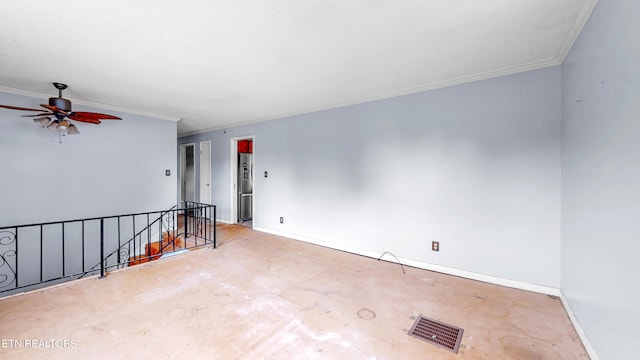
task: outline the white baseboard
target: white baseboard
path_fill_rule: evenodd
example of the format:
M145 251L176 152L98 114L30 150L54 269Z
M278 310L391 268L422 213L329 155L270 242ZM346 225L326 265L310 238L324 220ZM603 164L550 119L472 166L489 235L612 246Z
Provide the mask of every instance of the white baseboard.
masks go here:
M598 356L572 310L568 302L561 289L522 282L468 271L417 261L399 258L401 264L423 269L498 285L533 292L557 296L559 297L571 321L587 352L592 360L599 360ZM377 259L381 254L369 251L310 238L298 235L257 227L254 230L285 237L321 246L352 253ZM388 255L384 260L397 263L396 258Z
M559 297L577 333L581 340L584 347L592 360L599 360L599 357L596 352L586 334L584 330L577 319L566 297L561 290Z
M217 218L216 221L217 222L227 224L231 224L229 225L234 224L231 221L224 219Z
M433 271L484 282L512 288L550 295L561 296L561 291L556 288L507 279L469 271L433 264L402 258L398 258L401 264L417 268ZM254 230L302 241L309 243L352 253L377 259L382 252L375 252L323 241L302 236L254 226ZM390 262L397 262L395 257L385 256L383 259Z

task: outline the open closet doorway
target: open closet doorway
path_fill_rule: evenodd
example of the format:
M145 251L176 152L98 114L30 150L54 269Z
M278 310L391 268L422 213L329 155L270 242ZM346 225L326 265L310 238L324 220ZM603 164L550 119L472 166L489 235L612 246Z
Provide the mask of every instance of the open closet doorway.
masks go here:
M253 146L254 142L254 136L235 138L231 139L231 151L230 168L232 189L231 190L231 222L245 226L253 227L254 211L254 192L255 194L254 173L255 155Z
M195 201L195 163L194 159L195 155L195 143L185 144L180 146L180 207L184 208L186 201Z

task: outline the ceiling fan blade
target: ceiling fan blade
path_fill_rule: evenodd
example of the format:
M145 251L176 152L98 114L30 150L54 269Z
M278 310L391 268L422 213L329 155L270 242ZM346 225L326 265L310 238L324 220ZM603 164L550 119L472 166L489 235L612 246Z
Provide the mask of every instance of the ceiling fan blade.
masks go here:
M60 113L66 115L68 115L68 113L58 108L58 107L45 104L43 104L39 105L55 113ZM40 111L42 110L37 110Z
M0 105L0 107L9 109L27 111L43 111L40 109L27 108L21 107L4 105Z
M78 114L72 114L74 115L69 115L68 118L75 121L88 123L99 124L102 122L98 119L93 118L89 118L77 115Z
M74 120L75 120L74 117L78 116L86 119L107 120L122 120L121 118L111 115L99 113L89 112L72 112L68 114L68 117Z
M20 117L34 117L51 116L55 114L53 113L38 113L40 114L32 115L23 115Z

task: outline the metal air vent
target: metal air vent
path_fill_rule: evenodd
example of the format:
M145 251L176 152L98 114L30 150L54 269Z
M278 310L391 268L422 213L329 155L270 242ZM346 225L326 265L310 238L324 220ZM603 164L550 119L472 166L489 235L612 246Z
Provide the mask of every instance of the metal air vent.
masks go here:
M457 353L459 348L464 330L460 328L420 315L410 330L408 334L409 335L450 351Z

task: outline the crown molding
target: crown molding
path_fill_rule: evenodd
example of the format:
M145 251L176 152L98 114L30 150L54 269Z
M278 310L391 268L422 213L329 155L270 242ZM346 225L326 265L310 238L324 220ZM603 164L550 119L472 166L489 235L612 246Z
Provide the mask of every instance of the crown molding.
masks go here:
M565 59L568 55L573 45L579 36L591 15L597 4L599 0L593 0L590 2L586 2L574 22L572 27L569 32L568 36L566 36L556 56L559 63L563 63Z
M259 118L246 121L222 125L194 131L178 134L178 138L242 126L300 115L321 111L362 104L370 102L392 98L442 88L505 76L559 65L562 63L555 57L536 61L520 65L475 74L442 81L433 82L417 86L378 94L371 96L365 97L352 101L336 103L326 106L317 107L289 113L284 113L264 118Z

